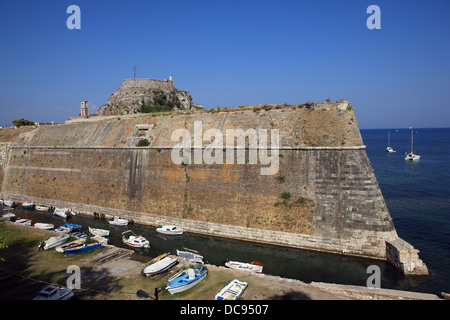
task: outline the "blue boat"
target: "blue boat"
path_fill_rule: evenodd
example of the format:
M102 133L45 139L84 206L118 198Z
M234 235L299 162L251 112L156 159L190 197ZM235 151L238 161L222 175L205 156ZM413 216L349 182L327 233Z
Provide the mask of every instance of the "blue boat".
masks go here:
M208 270L202 264L201 267L197 269L190 268L181 272L180 275L169 282L166 288L172 295L176 293L182 292L191 288L196 285L206 277Z
M95 249L101 247L101 244L99 243L93 243L89 244L85 244L72 248L68 249L64 251L67 254L72 254L84 252Z
M75 232L71 233L71 235L77 238L81 239L85 239L87 238L87 234L86 233L77 231L78 232Z

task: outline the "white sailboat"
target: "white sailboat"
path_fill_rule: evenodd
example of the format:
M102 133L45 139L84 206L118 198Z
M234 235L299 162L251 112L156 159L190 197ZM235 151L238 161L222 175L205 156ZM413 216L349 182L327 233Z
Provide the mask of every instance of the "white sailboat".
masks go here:
M418 160L420 159L420 155L416 155L414 152L415 151L414 148L413 130L410 126L411 132L411 152L405 156L405 160L411 161Z
M393 153L397 152L390 146L390 130L388 133L388 145L386 149L386 152Z

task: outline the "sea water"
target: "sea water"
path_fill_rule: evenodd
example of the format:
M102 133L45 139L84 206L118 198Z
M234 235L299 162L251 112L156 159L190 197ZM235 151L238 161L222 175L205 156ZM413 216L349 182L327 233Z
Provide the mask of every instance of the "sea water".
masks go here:
M110 243L117 246L124 246L121 241L121 233L129 229L147 238L151 244L151 249L137 251L139 259L146 261L162 253L169 252L176 255L176 249L188 248L198 250L210 264L223 266L226 259L246 262L257 261L264 265L264 273L288 278L297 279L307 283L314 281L365 286L368 277L367 268L371 265L378 265L381 270L381 287L439 294L443 291L450 292L450 187L450 166L447 162L450 157L450 129L414 129L416 151L421 157L420 161L408 162L404 160L405 153L410 151L410 130L405 129L360 130L370 160L399 236L420 250L420 257L426 264L431 274L427 277L404 276L387 263L382 261L272 246L186 233L181 236L165 236L157 233L154 226L130 225L124 228L110 226L108 222L85 216L75 216L70 222L83 225L83 231L87 233L88 226L111 230ZM48 213L39 213L35 211L25 211L20 206L14 210L19 218L27 217L35 222L53 223L57 227L67 222ZM391 131L391 146L398 152L394 153L386 153L388 131Z

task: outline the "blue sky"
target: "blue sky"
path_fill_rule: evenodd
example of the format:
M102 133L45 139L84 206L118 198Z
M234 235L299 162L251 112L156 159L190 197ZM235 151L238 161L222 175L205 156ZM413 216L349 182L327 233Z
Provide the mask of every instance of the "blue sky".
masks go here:
M182 0L168 1L134 0L123 1L61 0L42 1L2 0L0 4L0 124L10 125L12 120L22 118L40 122L63 122L70 116L80 114L80 100L88 100L91 112L97 110L121 84L123 79L133 77L132 65L137 66L137 77L163 79L173 76L176 88L190 92L195 102L207 108L270 103L293 103L345 99L353 104L360 128L450 127L450 0L419 1L409 0L313 0L245 1ZM366 27L367 7L373 3L381 8L381 30L370 30ZM73 3L81 8L81 30L68 30L66 8Z

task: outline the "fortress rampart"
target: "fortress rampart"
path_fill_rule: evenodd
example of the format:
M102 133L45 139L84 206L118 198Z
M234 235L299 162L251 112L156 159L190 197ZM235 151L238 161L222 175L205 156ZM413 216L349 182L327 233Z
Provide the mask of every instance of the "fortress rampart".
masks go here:
M300 248L389 260L405 274L427 274L426 267L417 255L418 251L398 237L366 152L353 112L346 101L335 103L309 104L302 106L276 106L270 105L177 113L157 116L147 115L100 121L81 122L51 127L42 127L23 134L8 143L8 155L0 158L0 167L1 191L4 198L21 199L32 199L77 207L81 210L102 212L110 215L115 213L132 218L138 222L151 225L170 223L177 224L192 232ZM224 154L223 164L191 163L174 164L172 157L173 148L180 141L172 141L171 135L175 129L185 129L194 137L194 125L200 120L205 130L214 128L224 132L228 129L279 129L278 169L274 175L261 175L261 163L251 164L248 159L253 147L245 145L245 163L226 163ZM136 147L134 143L144 136L151 144L146 147ZM204 153L209 143L205 141L199 150ZM240 149L236 146L231 148L236 156ZM192 147L192 158L197 150Z

